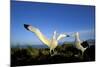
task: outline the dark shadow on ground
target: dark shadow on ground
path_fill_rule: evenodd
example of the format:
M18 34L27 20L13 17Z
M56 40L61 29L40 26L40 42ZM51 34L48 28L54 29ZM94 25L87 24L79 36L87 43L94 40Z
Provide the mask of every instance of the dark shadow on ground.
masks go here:
M90 48L87 42L83 42L82 45L82 46L86 47L86 46L88 47L84 53L83 56L81 52L81 51L77 49L71 44L64 44L60 46L59 46L55 49L57 52L57 54L53 56L50 56L49 51L49 49L48 48L44 48L36 49L38 48L33 48L30 46L26 48L11 48L11 66L19 66L34 65L49 64L64 63L80 62L93 61L95 61L95 45L91 45Z

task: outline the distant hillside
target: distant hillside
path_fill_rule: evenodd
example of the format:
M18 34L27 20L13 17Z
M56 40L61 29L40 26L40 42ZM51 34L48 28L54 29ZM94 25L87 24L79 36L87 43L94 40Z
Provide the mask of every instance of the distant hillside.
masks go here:
M86 42L88 43L88 46L95 45L95 40L93 39L89 39L84 41L81 43ZM62 44L74 44L74 41L70 42L65 42Z
M95 40L93 39L87 39L89 40L85 40L87 41L89 45L95 45Z
M47 48L49 47L43 44L44 45L30 45L26 44L28 45L11 45L12 48L26 48L30 46L33 48Z

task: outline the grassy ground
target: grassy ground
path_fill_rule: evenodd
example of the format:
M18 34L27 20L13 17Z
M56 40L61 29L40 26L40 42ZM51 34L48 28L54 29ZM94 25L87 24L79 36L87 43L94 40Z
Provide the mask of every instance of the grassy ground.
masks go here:
M56 46L58 47L55 49L57 52L57 54L53 56L50 56L49 51L49 49L47 48L42 48L36 49L38 48L33 48L30 46L26 48L21 48L15 47L17 48L11 48L11 66L18 66L33 65L48 64L64 63L79 62L94 61L95 61L95 45L93 45L86 49L86 50L83 55L82 55L81 51L76 49L73 45L69 43L70 44L64 44L60 46ZM87 44L86 43L82 43L83 47L84 45L86 46Z

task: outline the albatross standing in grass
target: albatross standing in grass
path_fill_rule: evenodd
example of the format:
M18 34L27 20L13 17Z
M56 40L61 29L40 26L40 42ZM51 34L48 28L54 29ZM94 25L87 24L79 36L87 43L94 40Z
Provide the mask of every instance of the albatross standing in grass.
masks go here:
M75 39L75 47L80 50L82 51L82 56L87 47L85 48L81 45L81 41L79 37L79 33L77 31L74 35Z
M35 33L35 34L40 40L42 42L50 48L50 56L51 54L51 57L54 53L55 55L54 50L57 46L58 45L58 41L66 37L68 37L68 35L66 34L60 34L57 38L57 34L55 30L52 38L51 40L50 38L50 40L45 37L40 31L39 29L30 25L24 24L24 27L28 30L34 33ZM53 54L52 53L53 51Z

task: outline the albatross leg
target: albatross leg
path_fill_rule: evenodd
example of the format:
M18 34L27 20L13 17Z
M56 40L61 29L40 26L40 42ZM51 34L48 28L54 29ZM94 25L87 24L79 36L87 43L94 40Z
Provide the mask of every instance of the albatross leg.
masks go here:
M50 49L50 55L53 56L53 51L54 50Z
M50 55L53 56L57 54L58 53L54 50L56 49L50 49Z
M54 50L52 49L50 49L50 55L53 56L54 54Z
M57 53L57 50L56 52L54 48L53 51L54 55L58 54Z

